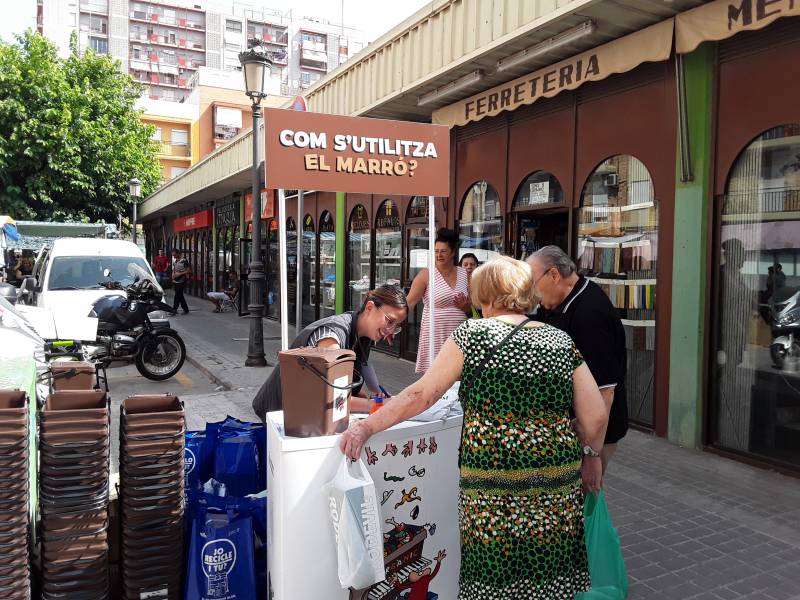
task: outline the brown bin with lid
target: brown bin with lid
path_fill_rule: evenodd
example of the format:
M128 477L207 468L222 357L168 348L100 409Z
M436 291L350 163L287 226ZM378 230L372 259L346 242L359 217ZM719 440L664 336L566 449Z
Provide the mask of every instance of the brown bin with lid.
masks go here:
M57 391L70 390L89 390L94 389L96 382L96 368L92 363L86 362L65 362L54 362L50 364L50 368L53 378L53 389Z
M284 417L285 435L296 437L312 437L341 433L348 427L350 410L350 397L353 380L355 357L354 351L343 349L299 348L279 353L280 375Z

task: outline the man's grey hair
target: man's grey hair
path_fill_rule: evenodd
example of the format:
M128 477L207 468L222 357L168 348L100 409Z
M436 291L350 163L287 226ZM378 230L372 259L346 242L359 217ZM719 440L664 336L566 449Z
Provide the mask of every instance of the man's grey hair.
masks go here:
M529 260L534 257L541 261L545 269L556 268L562 277L567 277L577 271L575 263L560 247L553 245L548 245L534 252L529 258Z

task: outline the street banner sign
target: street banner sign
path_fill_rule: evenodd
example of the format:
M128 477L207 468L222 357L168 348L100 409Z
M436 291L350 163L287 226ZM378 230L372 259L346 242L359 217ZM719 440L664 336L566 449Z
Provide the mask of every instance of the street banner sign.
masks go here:
M429 124L292 111L283 109L265 109L266 164L266 187L273 189L312 189L322 191L448 197L449 193L450 141L448 127Z

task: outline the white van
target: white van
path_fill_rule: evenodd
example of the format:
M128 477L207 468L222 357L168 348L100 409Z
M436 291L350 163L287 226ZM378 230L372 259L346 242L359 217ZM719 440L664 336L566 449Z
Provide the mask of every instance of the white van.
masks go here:
M41 251L34 265L32 277L23 282L24 303L82 317L87 316L97 298L111 294L124 295L124 291L109 291L101 286L100 282L108 281L103 274L105 269L110 269L110 277L125 286L133 282L131 265L136 265L145 271L155 280L152 270L141 251L135 244L123 240L88 238L60 238Z

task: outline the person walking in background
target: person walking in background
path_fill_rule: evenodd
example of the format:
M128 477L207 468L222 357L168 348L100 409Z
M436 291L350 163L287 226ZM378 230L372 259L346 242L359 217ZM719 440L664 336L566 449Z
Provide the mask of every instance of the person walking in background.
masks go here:
M189 308L184 295L185 289L188 279L192 273L191 267L187 259L183 257L180 249L173 249L173 255L174 261L172 269L172 280L174 291L174 297L173 308L176 312L180 304L184 314L189 314Z
M153 260L153 267L157 281L163 288L164 284L167 279L167 273L170 263L169 257L167 257L163 249L159 249L158 254Z
M465 320L470 304L469 297L468 276L466 270L455 265L454 259L458 245L458 236L455 231L443 228L438 231L434 246L435 258L435 268L432 283L434 287L435 309L434 355L430 357L429 338L429 296L428 289L431 279L427 268L422 269L413 280L408 296L409 312L413 309L421 299L424 305L421 323L416 365L416 373L425 373L442 346L456 328Z
M424 376L367 419L354 422L343 435L340 448L349 458L358 459L368 438L427 409L457 380L461 379L460 398L465 411L461 447L459 519L461 546L459 600L522 599L571 600L590 586L584 531L582 487L595 492L602 486L601 452L607 416L603 399L579 351L565 332L525 317L536 303L530 265L508 257L499 257L477 268L472 277L472 301L482 307L484 318L467 320L454 331ZM572 425L569 409L573 409L584 438L583 446Z
M585 360L599 387L609 413L609 419L604 442L602 460L604 473L615 451L617 442L626 435L628 428L628 412L625 384L627 369L627 352L625 342L625 332L619 315L608 297L598 285L577 274L576 265L559 246L550 245L542 248L532 254L527 260L533 272L535 292L540 299L540 307L535 317L566 332L574 341Z
M468 279L468 287L471 280L471 276L474 270L480 265L476 255L472 253L464 253L459 260L459 265L466 271ZM468 310L468 316L471 318L481 318L480 312L478 307L471 303L470 304Z

